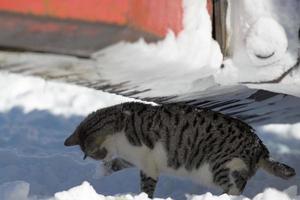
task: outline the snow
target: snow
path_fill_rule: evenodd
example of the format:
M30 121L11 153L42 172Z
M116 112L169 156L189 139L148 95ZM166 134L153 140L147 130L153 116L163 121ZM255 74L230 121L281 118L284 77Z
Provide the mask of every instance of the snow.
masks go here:
M294 124L268 124L261 127L261 131L272 134L274 134L280 137L295 139L300 140L300 136L299 132L300 128L300 123L296 123ZM286 134L281 134L284 133Z
M126 101L132 101L132 99L62 83L55 83L37 78L1 73L0 78L1 97L0 106L0 159L0 175L0 199L7 200L21 199L30 200L83 199L87 198L92 199L146 199L144 194L139 195L138 174L136 169L124 170L108 176L103 176L103 164L90 160L83 161L81 151L77 148L67 148L62 145L64 140L87 113L93 110ZM275 158L294 167L299 171L300 142L298 133L300 130L299 123L292 124L269 124L256 127L260 136L269 148ZM235 199L226 195L218 196L220 192L196 185L188 181L179 180L175 178L161 176L155 196L163 198L186 199L185 194L199 194L186 198L195 199ZM281 191L294 185L300 187L300 181L299 176L289 181L284 181L260 172L248 183L244 195L253 199L268 199L270 195L285 196L286 192ZM272 187L277 189L268 189L263 193L263 189ZM234 198L247 198L242 196ZM79 186L84 181L89 181ZM85 101L78 101L85 98ZM212 194L206 193L209 190ZM63 94L64 98L59 98Z
M2 73L0 85L1 90L0 119L0 159L0 175L0 199L7 200L42 200L87 199L142 199L146 199L144 194L137 195L139 191L139 181L137 169L124 170L104 177L103 165L92 160L82 160L82 154L78 148L67 148L63 146L64 139L72 132L75 127L89 111L121 102L133 100L119 96L61 83L54 83L50 81L44 81L38 78L27 77ZM249 181L244 194L246 197L231 197L227 195L221 195L219 191L196 185L188 181L166 176L160 178L155 196L162 198L185 199L243 199L247 197L250 199L270 199L270 195L282 197L289 199L299 199L299 192L297 197L287 197L285 192L280 192L294 185L300 187L300 178L299 174L288 182L259 171L255 177ZM274 158L295 167L299 171L300 140L297 133L300 129L299 123L292 124L268 124L255 127L258 131L259 135L269 148ZM87 95L90 101L96 104L80 103L75 104L68 102L74 99L80 99ZM60 100L58 91L63 92L67 103L58 103ZM22 82L26 83L26 87L20 86ZM10 83L10 90L7 89L7 83ZM45 101L49 103L44 106ZM187 193L191 195L186 197Z
M216 41L212 40L210 16L206 10L206 1L190 0L183 0L184 15L183 24L184 30L177 35L170 31L164 40L152 44L148 44L143 40L133 43L122 42L111 46L96 53L93 56L97 63L96 64L103 77L109 77L110 82L124 82L130 80L129 85L143 86L140 90L151 88L154 90L147 92L147 95L164 96L173 95L187 91L194 91L202 88L203 90L215 85L215 81L205 81L208 77L218 70L222 62L223 57L221 53L220 48ZM162 77L164 81L155 81ZM196 82L203 77L205 80ZM116 75L116 71L120 72Z
M106 197L102 195L97 194L93 188L87 181L78 186L66 191L55 194L55 200L82 200L86 199L97 200L102 200L106 199L113 200L121 199L136 200L145 200L149 199L147 194L143 193L134 196L128 195L122 195L113 197L111 196ZM269 199L276 200L299 200L300 196L297 196L297 187L291 187L286 190L282 192L272 188L267 189L262 193L257 194L252 200L271 200ZM218 196L216 196L208 192L208 193L201 195L187 195L187 200L250 200L249 198L241 196L240 197L236 197L225 194ZM167 198L167 200L171 200L171 198ZM154 198L158 200L160 198Z
M117 60L112 62L120 63L119 56L125 54L127 50L127 56L133 57L139 59L143 59L143 65L145 64L145 58L152 59L151 68L156 68L158 63L153 62L153 58L160 62L173 63L179 62L191 69L198 69L208 65L213 68L217 68L220 66L223 57L216 41L212 40L212 32L210 16L206 10L206 1L190 0L184 0L183 3L184 14L183 25L184 29L177 36L171 31L166 35L165 39L153 44L148 44L142 39L136 43L123 43L114 45L109 47L105 50L101 50L93 55L102 66L102 61L107 61L108 56L113 56ZM140 62L131 63L130 68L139 68L146 69L151 66L140 66ZM126 65L131 60L129 59L125 60L123 55L122 65ZM180 68L173 67L173 70L180 70ZM132 66L133 65L137 65L139 67ZM113 51L114 54L109 53ZM131 55L133 51L135 54Z
M287 49L288 45L287 39L285 31L281 25L276 21L274 19L265 17L260 17L249 29L248 35L246 37L246 46L247 52L253 64L255 64L258 66L263 66L277 61L281 59L285 53ZM265 59L260 59L259 57L267 58Z
M231 23L235 28L231 39L232 53L232 58L228 58L224 61L225 69L220 69L222 58L219 47L211 38L211 28L209 16L204 10L204 1L186 1L184 3L185 14L184 19L184 29L177 37L171 32L167 35L166 39L155 44L147 44L142 40L136 43L120 43L109 47L94 54L99 69L105 68L102 72L104 77L109 77L110 81L116 83L131 80L131 85L143 85L141 89L154 88L146 95L174 95L187 91L193 92L207 89L219 85L231 85L242 82L252 82L273 80L281 75L295 64L298 56L299 41L297 37L300 20L298 10L299 4L297 0L290 0L289 4L279 0L272 4L271 0L262 1L240 0L232 1L232 9ZM290 89L288 94L299 95L300 80L293 77L300 77L297 70L291 79L289 75L283 82ZM253 88L267 88L273 91L278 91L277 85L249 85ZM264 56L274 55L266 59L260 59L255 55ZM115 71L120 71L122 75L115 75ZM154 80L164 77L160 83ZM203 12L195 12L200 9ZM292 87L289 85L297 85Z
M232 84L232 82L255 82L272 80L278 77L294 65L297 61L299 48L298 30L300 26L300 16L299 12L300 4L298 0L283 1L279 0L232 0L229 5L231 14L229 20L230 28L230 37L231 57L226 58L224 72L220 74L230 75L233 71L234 73L229 80L218 80L223 84ZM286 84L291 83L291 79L283 80ZM299 70L295 72L294 76L299 76ZM254 85L251 87L260 88L260 85ZM296 83L299 88L300 82L298 80ZM261 59L257 55L265 57ZM275 87L271 89L277 89Z
M72 188L66 191L59 192L55 194L53 198L48 198L48 200L87 200L85 199L94 200L149 200L147 194L143 193L136 195L132 195L128 194L124 195L108 196L101 195L97 193L93 187L89 183L85 181L80 185ZM29 187L27 183L21 182L13 182L0 187L0 195L1 199L20 200L32 200L36 198L29 198L28 195L29 191ZM300 196L297 196L297 187L291 187L282 192L272 188L268 188L263 192L256 195L252 200L299 200ZM201 195L187 195L187 200L250 200L249 198L241 196L240 197L236 197L225 194L218 196L212 194L208 192L208 193ZM172 200L172 198L168 198L165 200ZM162 198L153 198L159 200ZM7 191L11 192L8 195ZM3 187L5 189L3 192Z
M34 110L50 110L51 113L65 116L78 115L85 115L101 107L112 105L122 102L133 101L132 99L112 94L108 94L101 91L94 92L96 91L84 87L80 87L68 84L58 83L46 81L40 78L27 77L23 77L14 74L0 73L0 99L1 97L0 106L0 111L5 112L10 110L16 106L20 106L26 114ZM50 92L44 92L46 91L52 91Z
M0 199L5 200L27 200L28 198L30 188L30 184L26 182L22 181L13 181L15 182L10 182L0 185Z
M56 83L38 78L25 77L0 72L0 200L61 200L102 199L147 199L146 194L139 194L139 181L137 169L127 169L104 177L103 165L90 159L83 161L79 148L65 148L62 143L87 113L97 109L134 99L127 98L68 84ZM146 89L152 88L156 95L170 95L186 92L200 91L211 92L208 88L247 81L259 81L274 78L294 64L299 46L295 33L299 27L299 7L298 0L290 0L288 5L285 1L276 0L275 6L270 6L271 0L233 0L236 4L231 9L241 10L245 15L238 18L233 11L232 23L237 25L236 37L232 38L233 57L225 61L225 68L221 70L222 56L219 46L211 37L211 24L209 16L205 9L205 1L193 0L184 0L184 30L176 36L170 31L165 39L155 44L148 44L142 40L135 43L123 42L109 47L96 53L88 63L93 67L86 66L85 70L94 70L101 73L105 77L110 77L112 82L118 83L130 80L133 86L140 85ZM244 199L263 200L290 199L299 200L300 174L286 182L260 171L249 182L243 196L233 197L215 190L196 185L188 181L164 176L160 177L155 196L163 198L198 200L240 200ZM296 171L300 171L300 157L299 122L259 125L255 127L259 135L270 150L274 158L295 167ZM24 64L24 68L29 65L69 65L74 63L78 66L88 64L72 57L26 53L16 56L9 53L2 53L1 61L16 60ZM299 85L300 87L299 70L289 76L280 84L247 85L254 88L264 88L300 96ZM275 52L271 59L260 60L252 55L269 53ZM163 82L152 81L163 77ZM288 51L284 51L288 44ZM151 95L152 90L147 95Z

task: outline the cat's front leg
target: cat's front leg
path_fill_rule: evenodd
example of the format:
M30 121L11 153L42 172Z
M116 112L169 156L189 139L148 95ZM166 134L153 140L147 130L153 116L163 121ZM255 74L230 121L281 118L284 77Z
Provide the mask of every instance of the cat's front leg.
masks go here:
M153 198L153 196L156 186L158 179L158 177L155 179L145 174L144 172L140 171L140 186L141 192L143 192L147 193L149 198Z
M115 172L128 168L134 167L135 166L131 163L121 158L115 158L111 160L104 160L103 163L104 168L105 172L105 175L109 175Z

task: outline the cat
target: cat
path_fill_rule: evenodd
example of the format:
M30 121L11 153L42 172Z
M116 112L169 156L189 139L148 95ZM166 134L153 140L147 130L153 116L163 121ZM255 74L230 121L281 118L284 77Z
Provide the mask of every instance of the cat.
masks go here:
M178 104L153 105L134 102L129 102L101 109L88 115L78 126L72 135L64 141L66 146L79 145L85 155L94 159L109 162L116 156L128 166L134 165L140 170L141 190L146 193L152 198L160 174L162 173L189 178L195 182L207 185L218 186L226 193L233 195L240 195L244 189L248 179L254 175L259 167L274 175L286 179L290 178L296 174L293 168L273 160L269 157L269 151L255 133L253 128L240 120L225 115L208 109Z

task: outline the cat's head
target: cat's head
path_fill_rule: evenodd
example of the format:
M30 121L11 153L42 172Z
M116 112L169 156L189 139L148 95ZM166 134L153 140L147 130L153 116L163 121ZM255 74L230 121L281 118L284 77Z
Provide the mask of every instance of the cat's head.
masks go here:
M103 133L104 132L100 129L95 128L95 126L97 126L102 122L95 123L91 122L90 118L94 116L89 115L87 118L82 121L71 135L65 140L64 145L67 146L72 146L79 145L84 154L84 160L86 157L90 157L97 160L101 160L105 158L107 155L107 150L104 146L103 144L107 138L107 134Z

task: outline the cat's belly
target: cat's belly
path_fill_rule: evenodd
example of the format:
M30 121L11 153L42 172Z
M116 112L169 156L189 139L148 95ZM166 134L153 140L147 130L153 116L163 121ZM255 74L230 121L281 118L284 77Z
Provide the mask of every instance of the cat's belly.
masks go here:
M167 153L161 142L157 142L152 150L144 145L140 146L134 146L130 144L124 134L116 134L112 139L116 145L116 150L115 154L129 162L133 164L138 168L144 172L149 176L155 179L162 173L191 180L197 183L209 186L213 186L213 176L210 170L209 164L205 163L196 170L192 170L188 171L184 166L178 169L174 169L170 167L168 167L167 162L168 158ZM105 146L110 150L111 145L109 143Z
M162 173L163 173L181 178L192 180L193 182L208 186L214 186L213 181L213 176L209 168L209 164L207 163L205 163L196 170L193 170L189 171L184 168L186 167L180 167L179 169L175 170L171 168L167 168L163 169Z
M152 156L155 162L155 164L160 173L177 177L191 180L196 183L202 184L208 186L214 186L213 181L213 175L210 169L209 163L205 163L201 165L198 169L188 170L183 166L177 169L174 169L170 167L168 167L167 162L167 154L162 144L158 142L152 152Z

